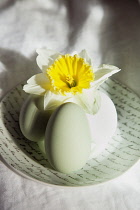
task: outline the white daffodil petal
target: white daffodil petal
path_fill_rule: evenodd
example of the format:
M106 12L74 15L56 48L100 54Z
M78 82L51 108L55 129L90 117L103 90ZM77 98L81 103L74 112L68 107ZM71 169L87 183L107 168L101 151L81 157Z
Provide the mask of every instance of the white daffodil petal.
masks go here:
M35 51L39 54L38 55L36 59L38 65L42 71L43 71L49 67L51 65L52 65L57 58L57 57L61 54L50 49L46 49L46 48L44 49L38 49Z
M42 73L38 74L37 74L33 76L28 80L26 85L24 85L23 90L28 93L33 94L42 95L44 94L46 90L45 87L48 87L46 86L50 84L48 83L50 83L48 78L47 77L47 76Z
M87 53L85 49L84 49L79 53L77 54L81 57L90 65L92 64L91 60Z
M69 102L67 101L71 98L69 96L65 96L57 94L52 93L51 91L47 91L45 95L44 96L44 109L47 110L53 110L55 109L62 104L66 102Z
M26 93L39 95L43 95L45 92L45 90L38 85L27 84L25 85L24 85L23 89Z
M104 81L108 79L108 77L109 77L116 73L120 71L121 69L118 68L118 67L111 65L104 64L98 68L96 72L95 70L95 77L94 82L91 83L91 87L93 87L98 88Z
M45 85L45 84L50 82L49 79L46 74L42 73L38 73L40 74L37 74L33 76L29 79L27 81L28 84L34 84L43 85L41 86Z
M73 102L77 104L83 108L86 113L91 114L96 114L98 111L100 107L101 101L101 100L100 96L99 91L96 90L96 91L92 88L90 89L85 89L82 94L79 94L75 95L74 99L73 97Z

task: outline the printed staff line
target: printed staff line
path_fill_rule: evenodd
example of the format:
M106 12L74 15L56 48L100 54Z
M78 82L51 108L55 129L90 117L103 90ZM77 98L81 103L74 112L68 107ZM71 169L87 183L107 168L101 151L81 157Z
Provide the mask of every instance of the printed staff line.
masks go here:
M23 93L23 88L22 90L23 87L21 83L19 86L15 87L15 89L19 96L21 96L22 91Z
M119 155L114 152L110 152L109 149L106 148L107 152L111 153L110 154L115 156L116 157L120 158L121 160L130 161L134 162L136 160L134 159L127 159Z
M28 153L30 157L31 159L31 157L37 161L46 161L48 164L48 160L43 157L43 156L40 156L40 151L35 150L35 149L28 144L29 147L27 149L27 145L21 144L19 145L23 147L21 148ZM42 159L36 158L38 157L42 157L44 158L40 158ZM34 155L38 156L36 157Z
M119 141L116 137L115 139L115 136L112 137L113 141L112 142L116 143L116 142L123 145L125 144L123 143L121 138ZM108 142L109 146L111 142ZM117 144L116 144L117 147L119 145ZM115 144L114 146L115 148ZM121 137L122 137L122 136L121 135Z
M116 100L130 107L133 105L137 106L136 107L140 105L140 103L137 103L135 100L135 97L131 98L130 100L134 101L133 102L132 104L129 100L128 102L128 97L126 98L122 97L122 93L121 95L116 95L114 98L114 100ZM135 102L135 105L134 103Z
M123 151L116 147L114 148L116 149L120 152L124 154L124 153L128 155L129 156L131 156L138 157L139 159L140 155L139 156L136 154L129 153L124 150ZM129 148L131 152L133 150ZM110 144L113 148L114 146Z
M121 104L118 102L114 102L115 105L117 110L121 112L124 112L123 116L126 117L124 116L131 118L132 117L136 117L136 120L138 117L138 120L140 116L139 111L138 112L135 108L134 110L130 109L131 108L123 105L125 104Z
M132 108L130 109L131 108L126 105L128 104L122 104L117 101L113 100L115 101L113 101L115 105L117 110L120 108L122 113L122 110L125 111L125 112L130 114L132 111L133 113L132 117L133 115L136 116L139 120L139 110L137 110L137 107L133 107L133 110Z
M124 125L124 128L125 126L128 130L128 127L131 131L135 131L139 133L140 133L140 129L138 128L136 127L138 126L132 127L131 128L132 121L130 125L130 121L129 123L125 121L120 123L123 125Z
M98 166L93 166L88 163L85 165L87 165L94 170L100 173L105 173L106 175L110 175L109 174L103 171L98 168L95 167L100 167L102 165L100 164L96 165Z
M21 171L22 173L25 173L26 175L28 175L28 173L30 174L29 172L31 171L29 171L29 172L20 167L18 164L17 167L18 169L17 170ZM15 168L15 165L13 163L10 164L12 167ZM28 173L27 173L28 172Z
M18 160L17 156L14 156L15 159L19 162L25 165L25 163L19 159Z
M120 95L116 94L115 96L114 94L114 100L119 100L119 103L121 101L123 103L131 107L133 105L134 105L137 107L138 106L139 108L140 102L140 101L136 101L135 99L136 99L134 96L130 98L128 98L128 94L125 99L123 95L122 97L122 92L121 90ZM133 101L133 103L130 102ZM118 91L117 92L118 94ZM129 99L131 100L128 100ZM135 104L134 103L135 101Z
M20 99L18 98L17 97L18 96L15 96L13 98L12 94L11 96L5 98L2 102L2 104L3 102L5 106L8 110L10 108L11 110L11 106L14 110L16 105L17 108L17 104L19 109L21 105L22 104L17 103L17 99ZM16 99L15 101L15 97L16 97ZM21 96L20 95L20 97L21 97Z
M72 175L67 175L69 178L77 182L78 181L78 177L76 180L76 178L71 176ZM76 173L76 175L77 175L77 174Z
M92 166L90 167L96 171L100 172L101 173L105 173L103 174L109 175L107 172L103 171L98 168L98 169L95 167L101 167L99 166Z
M71 182L70 181L70 180L64 178L59 176L57 173L53 172L51 171L53 170L48 169L49 172L54 175L61 180L65 181L71 184L76 184Z
M29 142L26 144L23 143L25 142L19 144L19 145L29 150L26 150L29 152L34 151L39 157L40 155L40 150L36 150ZM30 149L31 149L31 150L30 151ZM41 154L42 154L42 153L41 152Z
M19 112L17 112L17 110L15 110L15 106L13 106L13 104L11 103L11 101L9 103L10 106L12 106L10 107L10 111L11 111L11 107L14 108L12 109L12 112L15 117L14 119L17 120L19 119L19 112L20 112L20 108L19 108ZM17 109L17 106L16 106L16 109ZM8 108L9 108L9 107ZM8 110L9 110L9 109Z
M13 163L16 163L16 165L19 165L19 160L18 160L16 156L13 156L12 157L14 157L14 159L11 158L11 156L10 157L9 155L5 150L4 151L2 147L3 152L7 155L6 156L10 158L10 159L6 159L9 161L10 160L11 161L12 160ZM22 162L20 162L21 163L25 166L27 166L26 163ZM16 159L18 162L16 162L13 160ZM8 150L12 153L14 151ZM9 163L9 162L8 161L8 163Z
M131 118L129 118L130 122L129 123L131 122L131 125L137 125L135 127L131 127L130 124L128 124L128 118L127 120L121 115L120 114L119 112L118 118L119 124L122 124L130 128L132 129L130 130L134 130L135 129L138 133L140 130L139 128L134 128L137 127L140 125L140 123L138 123L138 121L131 120Z
M51 178L51 176L45 173L41 170L39 170L39 173L45 176L45 179L47 175L48 178ZM27 167L27 169L28 169L28 168ZM33 172L33 171L32 170L32 172Z
M7 125L6 123L6 128L9 133L10 135L11 133L11 136L17 139L20 139L16 136L21 136L21 132L20 134L19 129L16 128L18 127L12 127L14 126L11 127L7 126Z
M126 116L125 120L131 120L132 123L133 121L134 126L136 123L139 127L140 126L140 122L139 124L137 121L135 121L136 118L132 116L131 117L127 116L129 117ZM133 117L133 118L132 119L132 117Z
M126 165L120 162L116 162L114 158L110 157L105 157L107 156L101 155L107 159L105 160L107 160L113 163L114 164L115 162L116 165L120 165L124 167L129 167L129 165ZM122 161L122 158L121 159Z
M129 93L128 97L129 96L131 96L130 100L133 96L134 98L134 94L133 91L126 86L116 80L107 79L109 80L105 81L106 82L102 85L106 85L107 84L110 88L110 85L112 89L113 87L118 88L116 89L121 90L125 92L125 93ZM135 97L137 97L138 99L138 97L135 93ZM138 103L140 103L139 100ZM137 98L136 100L138 100ZM120 88L121 87L123 88Z
M9 101L10 102L14 105L18 106L16 105L18 105L19 108L21 104L20 101L20 97L22 96L18 97L18 96L14 94L14 95L11 94L7 96L3 101L4 104L5 102L7 107L8 105ZM15 91L14 93L16 93ZM14 107L15 107L16 106L14 106ZM7 103L7 102L8 102L8 103Z
M109 169L115 171L120 172L122 171L118 168L112 168L107 165L102 164L102 166Z
M34 168L38 170L38 176L41 169L41 171L43 170L39 167L34 166ZM45 173L45 176L47 176L51 178L50 175L49 175ZM51 171L47 168L46 168L48 173L49 170L49 172ZM63 179L63 181L66 181L66 179ZM69 181L68 179L67 182ZM56 175L56 174L55 173L55 175ZM58 177L58 176L57 175L57 177ZM49 179L49 181L50 181L50 180Z
M103 166L101 164L97 166L94 166L90 165L90 169L91 168L95 171L100 172L98 173L109 175L107 172L100 170L100 168L95 168L98 167Z
M55 175L59 178L63 180L72 184L76 184L72 182L70 182L70 180L64 177L66 175L64 174L63 173L63 177L60 177L57 172L51 172L53 171L50 172L50 169L49 172L52 173L54 174L52 175ZM76 181L76 179L74 178L72 179Z
M129 148L133 150L138 151L140 152L140 148L133 148L134 145L128 145Z
M125 142L129 143L127 142L135 144L139 146L140 146L140 144L134 141L132 141L127 138L123 135L122 134L120 135L123 139L123 141L127 141ZM120 141L118 141L114 136L113 138L115 141L120 143ZM125 143L124 142L124 144L125 144Z
M136 114L135 115L136 117L138 113L139 115L139 107L136 107L140 105L138 105L135 107L133 103L132 105L127 103L125 104L121 102L120 104L120 100L118 100L115 98L113 98L113 101L116 107L116 109L121 108L121 112L123 108L123 111L126 111L127 113L131 113L132 109Z
M4 119L9 123L13 122L11 121L7 118L7 114L3 112L2 113L2 119Z
M119 118L120 116L120 123L123 119L124 122L124 119L127 123L129 121L127 120L132 120L133 123L134 121L134 123L139 125L139 123L138 123L140 118L137 114L131 113L131 116L130 113L128 111L124 110L123 111L121 107L117 107L116 104L115 104L118 115Z
M113 99L114 103L119 104L121 104L130 109L134 110L135 111L139 111L139 106L140 104L135 102L136 101L132 99L132 98L128 100L128 99L127 95L125 99L122 98L122 93L121 96L116 95L116 97L115 95ZM130 100L134 102L132 103L130 103Z
M130 138L134 137L135 138L140 139L140 137L133 134L133 132L132 134L130 130L128 131L124 130L120 125L119 128L123 133L124 133Z
M122 172L118 169L108 167L110 166L105 165L102 163L101 163L96 159L97 160L93 159L98 163L100 163L100 165L112 170L118 171Z
M122 107L117 107L115 103L116 109L118 116L120 122L124 122L128 123L128 121L131 121L131 124L133 122L135 124L139 125L140 124L139 121L140 117L138 115L140 114L135 114L130 111L130 114L129 111L125 110L122 110Z
M135 142L132 141L130 141L126 138L124 138L123 134L120 134L121 139L119 141L115 135L112 139L115 141L112 141L116 143L117 142L118 143L120 144L119 145L123 145L123 146L127 144L127 145L131 142L132 143L133 142L135 145ZM114 147L118 147L118 145L118 144L116 144L115 143ZM107 143L112 146L111 142ZM122 141L122 139L123 139L123 140ZM136 144L137 146L137 143ZM139 144L138 145L139 147Z
M10 113L10 115L14 122L15 121L19 121L19 115L17 115L17 113L13 110L15 109L10 110L12 109L8 109L3 112L6 116L8 112L9 115ZM16 107L17 107L17 106L16 105Z
M129 165L122 164L121 162L117 162L113 160L110 158L106 159L108 160L114 164L115 163L117 165L122 166L126 168L130 167L129 166Z
M26 173L27 175L28 171L26 170L27 171L23 170L24 169L20 167L19 162L15 162L14 159L11 158L7 152L5 152L5 150L4 151L2 147L3 152L5 153L3 154L7 154L5 155L10 158L10 162L9 161L9 159L8 158L4 158L7 159L8 163L8 164L12 165L11 164L14 166L14 169L16 165L21 171L27 172ZM24 165L25 166L27 166L25 162ZM12 160L12 163L10 163L11 162ZM15 159L15 156L14 157ZM17 170L18 170L18 169L17 168Z
M17 127L12 126L12 127L7 125L12 124L12 122L16 122L15 121L13 118L13 117L9 111L8 114L9 114L11 118L7 118L5 112L4 114L4 118L6 122L5 121L6 125L6 128L8 131L12 129L13 129L15 133L16 133L20 136L19 128L18 130ZM11 133L11 132L10 131L10 133Z
M115 97L114 97L113 101L118 104L121 104L128 108L135 109L137 110L135 111L139 111L139 108L140 104L135 103L134 105L134 99L132 104L128 101L128 97L127 100L125 100L122 98L118 96ZM131 98L130 100L132 100Z
M50 181L50 177L46 175L44 178L43 174L40 174L39 172L36 173L35 171L33 175L32 171L29 170L29 171L26 171L24 170L25 171L27 176L32 177L32 178L37 178L38 180L44 180L45 182L49 182ZM49 179L46 179L48 177ZM40 176L41 175L41 177ZM23 171L23 170L22 170ZM41 178L41 179L40 179Z
M19 142L19 145L27 149L28 149L27 152L29 150L29 152L32 152L32 149L34 151L39 154L40 151L35 149L34 146L30 145L33 143L33 144L36 142L32 142L26 139L23 139L23 142ZM35 144L35 146L36 146L36 145ZM30 149L31 149L31 150L30 150Z
M93 176L98 179L104 179L106 177L100 177L100 176L93 173L88 172L90 171L84 170L83 170L85 173L91 175L89 176ZM91 181L95 181L93 180L92 180L89 178L87 178ZM84 176L84 178L85 178L85 177Z
M27 99L28 95L28 94L23 91L23 89L16 88L16 90L15 88L18 98L20 98L20 102L23 103L26 97Z
M114 96L120 95L120 96L124 95L126 97L128 95L127 91L126 91L122 93L122 89L121 89L117 86L115 84L111 85L110 84L106 82L106 83L103 84L102 87L104 90L105 91L111 95ZM128 97L131 95L130 94L129 95L127 98L132 99ZM113 90L115 90L115 94L114 91ZM117 95L116 93L117 91Z

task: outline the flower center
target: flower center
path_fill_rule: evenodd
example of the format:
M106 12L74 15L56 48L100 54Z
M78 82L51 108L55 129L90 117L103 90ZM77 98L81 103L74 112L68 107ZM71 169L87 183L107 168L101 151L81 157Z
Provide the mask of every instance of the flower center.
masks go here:
M47 69L46 70L47 76L49 77L51 85L51 91L54 91L55 93L59 93L63 95L64 95L69 92L74 93L72 94L81 93L83 89L85 89L90 88L90 84L94 79L94 75L92 67L87 63L86 64L85 60L77 55L72 56L68 54L60 56L59 56L51 66Z
M76 86L76 82L73 77L69 74L66 76L66 83L68 84L69 88L75 87Z

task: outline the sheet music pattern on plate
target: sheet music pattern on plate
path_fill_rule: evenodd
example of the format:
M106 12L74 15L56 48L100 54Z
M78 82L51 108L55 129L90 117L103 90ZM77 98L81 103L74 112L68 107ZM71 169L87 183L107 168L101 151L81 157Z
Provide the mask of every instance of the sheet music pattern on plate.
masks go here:
M99 184L112 179L122 174L138 161L140 157L140 101L139 97L126 87L118 82L110 79L108 79L100 88L100 90L108 94L114 103L115 104L118 116L118 127L116 132L112 139L108 144L104 151L98 156L88 161L86 165L80 170L74 173L68 175L57 172L51 168L48 161L40 151L38 146L35 142L31 142L24 138L19 127L19 114L21 106L27 96L27 95L22 89L23 85L19 85L10 91L3 99L0 104L0 151L2 158L6 165L7 165L16 172L22 175L47 184L65 186L82 186Z

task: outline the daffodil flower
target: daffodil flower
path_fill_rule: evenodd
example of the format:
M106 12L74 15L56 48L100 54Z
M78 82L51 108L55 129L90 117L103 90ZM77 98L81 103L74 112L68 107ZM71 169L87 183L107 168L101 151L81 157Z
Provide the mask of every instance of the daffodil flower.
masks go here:
M23 88L26 93L34 94L44 96L44 110L54 110L60 105L66 102L73 102L79 105L84 109L86 113L93 114L97 113L100 107L100 95L98 90L97 90L100 85L112 75L121 70L114 66L105 64L96 69L93 68L92 62L85 49L80 52L81 53L63 55L59 53L49 49L38 49L37 63L40 68L43 72L33 76L28 80L26 86L25 84Z

